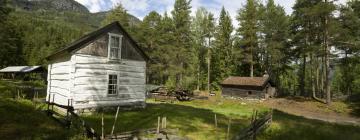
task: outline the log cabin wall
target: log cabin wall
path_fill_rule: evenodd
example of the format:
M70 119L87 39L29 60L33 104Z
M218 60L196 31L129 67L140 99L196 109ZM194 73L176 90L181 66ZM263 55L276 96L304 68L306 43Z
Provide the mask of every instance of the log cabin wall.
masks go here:
M108 62L108 59L103 57L96 57L88 55L78 54L74 55L76 63L75 65L74 88L73 95L75 108L90 108L100 106L109 106L126 105L143 104L145 100L145 75L146 63L141 61L127 60L123 60L119 63L115 62ZM114 74L118 75L118 95L108 95L108 74Z
M232 97L247 98L265 98L265 95L266 91L264 90L254 90L244 89L232 87L222 87L222 96Z
M103 34L95 40L87 44L88 45L79 50L72 56L75 63L74 90L73 89L74 107L77 108L89 108L101 106L131 105L138 104L144 104L145 98L145 79L146 63L144 59L130 42L128 38L121 32L115 28L108 33L122 35L121 50L121 60L117 61L109 61L108 57L108 48L109 34ZM118 95L108 95L108 74L114 74L118 75Z
M145 93L146 63L145 59L134 46L131 42L128 37L124 35L119 29L115 27L86 44L78 47L79 49L75 50L68 56L66 56L66 62L63 56L59 56L54 59L52 64L49 65L48 96L55 94L55 103L63 105L67 105L68 98L73 100L72 104L75 109L96 108L96 107L109 106L127 105L145 106ZM121 59L116 61L108 59L108 45L109 35L108 33L123 35L121 49ZM108 80L109 74L116 74L118 78L118 93L115 95L108 95Z

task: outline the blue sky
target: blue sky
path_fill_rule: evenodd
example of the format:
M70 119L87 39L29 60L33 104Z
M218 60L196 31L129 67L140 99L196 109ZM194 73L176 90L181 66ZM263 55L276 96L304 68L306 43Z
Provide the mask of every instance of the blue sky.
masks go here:
M176 0L75 0L84 5L92 12L106 11L111 9L115 5L118 3L122 3L124 7L128 10L129 13L141 19L149 13L149 12L154 10L162 14L166 11L170 12L173 8L174 2ZM192 15L194 15L196 9L200 7L204 7L211 12L217 17L218 16L222 6L224 6L231 16L236 27L237 23L235 19L238 9L242 8L246 0L192 0L191 4L192 8ZM293 6L296 0L275 0L276 3L284 7L287 14L291 14L292 10L292 6ZM339 3L344 3L348 0L339 0ZM264 1L266 0L259 0Z

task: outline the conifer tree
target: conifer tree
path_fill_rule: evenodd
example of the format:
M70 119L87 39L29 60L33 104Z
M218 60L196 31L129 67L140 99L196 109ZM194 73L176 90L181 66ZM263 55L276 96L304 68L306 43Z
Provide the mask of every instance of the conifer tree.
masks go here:
M262 51L264 58L264 63L265 69L268 73L274 82L281 88L280 81L280 76L286 73L286 71L290 62L290 48L288 44L289 34L289 22L288 17L285 12L283 7L274 4L274 0L268 0L267 4L263 9L262 17L260 21L261 25L261 33L264 37L262 41L265 47L265 51Z
M220 13L219 22L216 28L216 30L214 36L215 40L214 43L214 47L212 48L211 59L211 79L213 84L217 85L223 80L232 74L233 70L233 66L234 66L232 62L233 57L232 56L232 39L231 34L233 31L233 27L231 22L231 18L228 12L226 12L224 7L223 7Z
M177 86L180 87L188 86L192 85L196 81L192 76L195 72L196 66L192 65L196 62L193 61L195 56L194 51L194 47L192 47L191 32L190 33L191 19L190 15L191 11L191 7L190 5L191 1L185 0L176 0L174 6L174 10L171 12L175 29L174 32L174 36L176 39L174 43L174 45L177 50L177 52L174 58L179 69L175 77Z
M247 2L243 9L239 10L238 17L237 15L237 19L239 22L239 27L237 30L237 35L241 37L241 43L244 48L245 57L246 61L249 65L250 78L254 76L254 66L258 60L257 56L258 52L258 38L257 34L259 31L259 14L260 16L259 8L259 4L257 0L247 0Z

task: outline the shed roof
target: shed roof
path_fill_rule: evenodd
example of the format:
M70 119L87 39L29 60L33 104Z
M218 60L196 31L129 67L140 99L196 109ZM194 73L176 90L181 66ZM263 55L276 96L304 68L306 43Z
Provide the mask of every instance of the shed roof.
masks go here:
M232 76L230 77L229 77L222 82L221 85L238 86L248 86L261 87L267 84L268 83L270 78L266 76L264 77L238 77Z
M140 52L141 56L143 56L145 60L150 60L150 59L137 43L134 40L124 29L120 24L120 23L116 21L103 27L84 36L77 40L73 42L67 46L61 49L50 55L45 59L50 60L51 60L53 56L66 52L70 52L74 50L79 49L86 46L81 46L95 39L99 36L109 31L115 27L116 27L123 32L125 36L127 36L132 44L134 44L136 50Z
M42 71L44 69L40 66L10 66L5 68L4 68L0 70L0 73L26 73L38 71Z

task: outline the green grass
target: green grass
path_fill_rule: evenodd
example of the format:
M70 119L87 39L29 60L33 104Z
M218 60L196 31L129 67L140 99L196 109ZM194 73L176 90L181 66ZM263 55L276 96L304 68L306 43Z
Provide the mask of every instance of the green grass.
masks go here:
M46 85L41 81L30 81L12 80L0 80L0 92L1 90L0 98L13 98L18 95L17 94L19 88L17 87L20 86L33 87L46 89ZM34 93L34 92L32 89L28 88L22 88L20 95L21 96L29 99L33 97ZM44 98L46 95L46 90L41 90L43 91L39 92L39 96L40 98Z
M274 111L273 118L273 122L270 127L263 132L257 139L264 140L322 140L360 140L360 126L345 125L323 122L323 121L307 119L302 117L292 115L282 112L278 111Z
M231 101L225 102L194 101L190 102L180 102L173 104L155 103L151 100L146 109L142 109L130 111L121 111L119 114L118 120L115 131L116 133L141 129L155 128L157 125L157 120L158 116L167 117L168 123L168 127L171 129L178 129L181 136L185 136L192 139L196 139L200 140L205 139L225 139L229 118L231 118L231 135L235 135L243 129L249 124L249 118L253 110L251 107L242 105L240 103ZM97 132L101 132L101 114L95 114L83 116L87 122L97 130ZM109 135L114 119L115 111L109 111L104 114L105 129L105 133ZM218 128L215 128L214 121L214 115L217 114L218 124ZM262 108L259 110L266 110Z
M178 134L196 140L212 140L225 139L226 135L229 118L231 118L231 122L230 138L240 133L244 128L248 126L250 117L254 109L260 110L260 114L266 112L268 109L257 103L250 103L242 104L238 101L234 100L228 100L218 99L216 100L199 100L188 102L179 102L172 104L164 103L160 103L149 100L146 108L128 111L120 111L118 120L115 131L116 133L140 129L155 128L157 124L157 120L158 116L167 117L168 123L168 127L172 129L179 129ZM83 139L77 130L64 128L45 114L39 107L35 107L33 103L27 100L22 100L4 99L0 98L0 139ZM356 140L360 139L360 127L356 126L335 124L321 121L308 119L292 115L278 111L274 111L272 124L257 137L260 140L340 140ZM84 115L83 118L101 134L101 113L96 113L92 115ZM115 115L115 111L107 111L105 114L105 133L110 134ZM218 129L214 125L214 114L216 114L218 119Z
M60 139L58 140L65 139L69 139L77 134L72 130L68 130L64 128L54 121L38 108L35 107L33 103L27 100L20 100L6 99L0 98L0 139Z
M252 103L242 104L238 101L234 100L224 100L212 101L200 100L188 102L178 102L174 104L160 103L156 103L150 99L148 106L144 109L129 111L120 111L115 131L116 133L140 129L155 128L157 123L157 116L166 116L171 129L179 129L179 134L187 137L191 139L202 140L210 140L225 139L226 137L227 125L230 117L232 120L230 135L232 137L240 133L251 122L249 122L253 109L256 109L263 113L268 109L257 103ZM288 114L278 111L274 111L273 123L258 136L259 140L275 139L288 140L320 140L324 139L329 140L337 140L341 139L352 140L356 140L360 139L360 126L355 126L334 124L321 121L308 119ZM101 132L101 114L95 114L83 116L98 132ZM115 111L108 111L104 113L105 127L105 133L109 135L114 119ZM214 114L217 114L218 122L218 128L215 128L214 123Z

